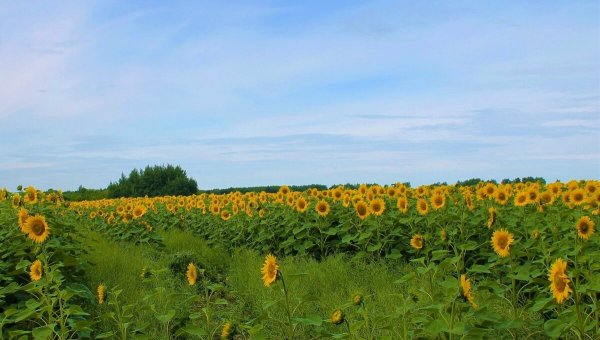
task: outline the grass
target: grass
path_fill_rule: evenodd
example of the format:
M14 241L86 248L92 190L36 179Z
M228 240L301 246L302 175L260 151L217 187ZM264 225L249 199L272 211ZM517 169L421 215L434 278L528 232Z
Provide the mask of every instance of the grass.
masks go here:
M265 255L246 249L236 249L232 252L207 246L205 241L188 233L173 230L160 233L164 240L164 246L123 244L110 241L91 231L82 241L88 246L87 260L93 264L93 269L86 274L90 288L104 282L109 290L117 288L124 290L118 299L119 307L131 305L130 329L143 328L147 339L171 339L175 330L187 326L199 326L217 333L225 321L232 321L239 325L256 320L268 338L283 338L281 322L287 321L281 282L267 288L262 284L260 271ZM362 323L357 307L352 306L352 296L357 293L364 296L369 319L392 327L373 331L373 337L409 335L403 328L410 329L410 318L418 318L419 299L423 296L417 290L423 287L425 280L417 278L409 284L395 283L400 277L415 270L414 266L400 262L361 260L337 254L320 261L304 257L286 257L278 260L290 294L292 307L297 317L321 320L324 332L344 332L345 328L326 322L336 308L344 308L350 323ZM211 300L219 303L208 305L202 297L205 291L203 281L191 288L185 280L185 268L190 261L206 271L207 284L219 284L224 287ZM106 315L97 327L103 332L118 331L115 323ZM106 304L94 308L99 315L117 311L110 295ZM298 330L302 338L319 336L314 327L304 327L301 321ZM406 324L395 324L386 318L397 312L404 313ZM364 326L357 336L367 337ZM145 267L148 275L143 279L139 276ZM208 323L205 311L209 312Z

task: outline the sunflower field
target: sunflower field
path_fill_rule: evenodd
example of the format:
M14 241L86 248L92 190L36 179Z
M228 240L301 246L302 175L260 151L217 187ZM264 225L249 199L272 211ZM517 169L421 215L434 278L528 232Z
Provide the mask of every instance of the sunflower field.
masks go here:
M313 339L318 338L373 339L551 338L600 339L600 233L595 232L600 212L600 181L573 181L568 182L503 184L483 183L473 186L428 185L412 188L400 183L388 186L362 185L355 189L340 186L325 190L310 189L299 193L283 185L277 193L258 192L66 202L60 192L44 193L31 187L15 192L0 189L0 336L7 339L136 338L159 339Z

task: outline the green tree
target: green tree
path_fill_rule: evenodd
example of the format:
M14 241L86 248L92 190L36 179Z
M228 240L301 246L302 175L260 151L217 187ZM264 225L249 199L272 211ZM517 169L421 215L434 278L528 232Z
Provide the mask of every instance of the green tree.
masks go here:
M188 177L185 171L179 166L166 165L168 166L158 166L148 166L144 169L133 169L127 177L123 173L117 183L110 183L107 189L109 198L126 197L138 197L147 196L151 197L167 195L190 195L198 192L197 182L193 179Z

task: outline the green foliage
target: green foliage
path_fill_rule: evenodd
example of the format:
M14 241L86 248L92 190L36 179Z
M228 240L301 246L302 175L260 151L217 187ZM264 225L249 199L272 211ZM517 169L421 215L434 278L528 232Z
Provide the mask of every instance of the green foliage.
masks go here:
M145 196L152 197L167 195L189 195L197 193L198 189L196 181L188 177L183 169L179 166L166 165L168 166L148 166L144 169L133 169L128 176L122 175L118 182L114 183L110 183L107 189L109 198L128 197L141 197Z
M67 191L63 192L64 199L67 201L73 201L96 200L108 198L108 189L89 189L82 186L79 186L78 190L74 191Z

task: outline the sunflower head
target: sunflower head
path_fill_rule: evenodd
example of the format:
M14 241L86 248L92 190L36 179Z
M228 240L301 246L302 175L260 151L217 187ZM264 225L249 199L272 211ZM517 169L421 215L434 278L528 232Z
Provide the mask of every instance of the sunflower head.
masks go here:
M221 331L221 335L220 335L222 340L229 339L231 338L232 334L231 329L232 331L232 323L228 321L223 326Z
M29 216L26 220L23 228L23 232L27 233L28 237L36 243L41 243L45 241L49 234L50 229L47 224L45 220L44 216L38 215L33 216Z
M321 216L324 217L328 215L330 211L330 207L326 200L321 200L316 204L315 208L316 212Z
M410 242L411 247L412 247L417 250L419 250L423 248L423 239L422 235L418 234L415 234L412 238Z
M549 271L549 275L548 278L550 282L550 289L554 297L558 303L561 303L568 298L571 291L569 284L570 280L568 278L566 274L567 263L560 258L558 258L554 263Z
M379 198L375 198L377 199L372 200L369 205L370 210L374 215L378 216L382 215L385 209L385 202L381 199Z
M35 188L31 186L30 186L26 188L24 198L24 202L28 204L33 204L37 203L38 199L38 197L37 192Z
M488 209L489 213L489 219L488 217L487 225L488 229L491 229L496 220L496 210L493 206Z
M426 215L428 211L428 205L427 201L423 199L419 199L417 203L417 209L418 213L422 215Z
M514 239L513 234L503 229L501 229L494 232L491 240L494 251L501 257L506 257L510 255L510 246Z
M192 286L196 284L197 280L197 270L196 266L192 263L189 263L188 266L186 275L188 282L189 285Z
M16 194L13 194L11 202L13 208L17 208L20 204L21 200L21 198L19 194L15 193Z
M30 272L29 274L32 281L39 281L42 277L43 272L41 260L35 260L30 267Z
M353 305L358 306L358 305L362 305L364 301L363 298L364 297L360 294L357 293L353 295L352 300Z
M296 202L296 210L299 212L304 212L307 210L308 206L308 204L305 198L304 197L300 197Z
M397 207L402 213L406 213L407 212L409 207L407 198L404 196L402 196L397 199Z
M465 298L470 303L473 308L477 308L477 304L474 302L474 298L471 289L471 285L470 281L466 276L465 274L462 274L460 278L460 284L464 299Z
M141 217L145 214L147 210L145 206L141 205L136 205L133 209L133 210L132 214L134 219L140 218Z
M19 225L21 229L22 232L25 232L24 228L25 226L25 224L29 216L29 214L27 210L23 208L21 208L20 210L19 208L18 219Z
M105 286L102 282L101 284L99 284L97 288L97 292L98 304L102 304L104 303L105 293Z
M273 284L277 280L279 269L277 262L276 257L271 254L266 256L265 261L261 270L263 282L266 287L268 287Z
M570 202L575 205L580 205L585 202L586 197L586 193L584 189L579 188L574 190L570 192Z
M228 221L231 217L231 213L227 210L222 210L220 216L223 221Z
M438 210L442 208L446 205L446 198L444 194L443 193L441 194L436 194L432 196L430 200L431 202L431 206L436 210Z
M534 240L537 240L539 237L539 233L538 229L534 229L532 232L532 235L531 235Z
M355 205L355 210L358 217L362 220L363 220L370 215L370 211L368 206L365 202L361 201Z
M595 223L587 216L582 216L579 220L576 225L579 238L583 239L588 240L594 232Z
M337 325L338 325L344 322L345 318L344 312L340 309L337 309L332 313L331 318L331 323Z

